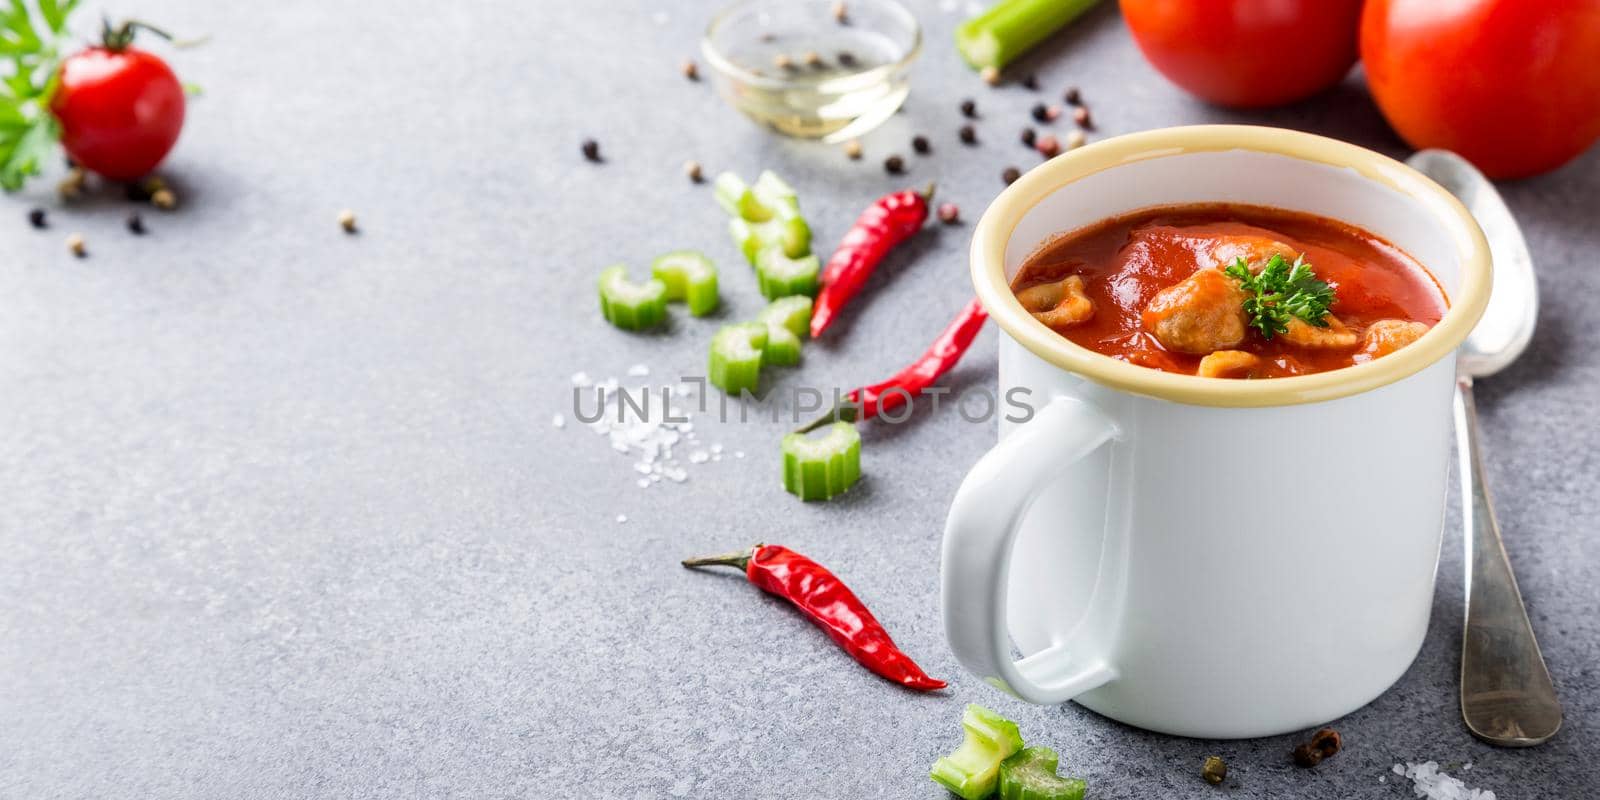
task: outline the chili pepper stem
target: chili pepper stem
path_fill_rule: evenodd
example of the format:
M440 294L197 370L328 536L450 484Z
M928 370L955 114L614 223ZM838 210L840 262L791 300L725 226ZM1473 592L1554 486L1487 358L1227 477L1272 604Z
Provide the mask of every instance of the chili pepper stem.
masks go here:
M728 566L737 568L742 571L746 569L755 552L755 550L762 545L758 544L746 549L719 555L699 557L685 559L680 563L687 568L696 568L712 566Z
M798 434L805 434L837 421L852 423L856 422L859 417L860 408L858 404L846 402L841 404L793 431Z
M920 193L925 202L931 202L936 190L936 182L929 182L922 192Z

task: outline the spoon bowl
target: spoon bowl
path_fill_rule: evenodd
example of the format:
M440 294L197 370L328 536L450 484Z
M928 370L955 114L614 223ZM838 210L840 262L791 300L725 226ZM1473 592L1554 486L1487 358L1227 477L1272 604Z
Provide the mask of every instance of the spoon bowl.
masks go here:
M1503 200L1488 179L1466 160L1450 151L1429 149L1420 151L1408 159L1408 164L1427 175L1461 200L1479 224L1489 244L1494 267L1490 300L1485 312L1460 349L1457 363L1459 372L1481 378L1502 370L1524 352L1533 334L1538 314L1538 296L1531 255L1520 228Z

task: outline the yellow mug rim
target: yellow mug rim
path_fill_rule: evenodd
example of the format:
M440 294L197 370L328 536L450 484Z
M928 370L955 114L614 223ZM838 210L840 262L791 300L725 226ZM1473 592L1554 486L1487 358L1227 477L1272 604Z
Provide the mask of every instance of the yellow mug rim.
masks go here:
M1465 207L1443 187L1403 163L1356 145L1304 132L1258 126L1202 125L1165 128L1113 137L1057 156L1028 172L999 195L977 223L971 248L971 276L981 303L1005 333L1039 357L1063 369L1112 388L1187 404L1227 407L1267 407L1327 401L1379 388L1417 373L1458 348L1487 307L1491 282L1490 254L1484 235ZM1453 239L1462 264L1459 286L1440 322L1414 344L1368 363L1308 375L1258 380L1208 378L1172 373L1124 362L1082 347L1057 333L1028 313L1012 294L1005 273L1006 246L1018 223L1036 204L1071 182L1127 163L1188 153L1245 149L1350 169L1422 204Z

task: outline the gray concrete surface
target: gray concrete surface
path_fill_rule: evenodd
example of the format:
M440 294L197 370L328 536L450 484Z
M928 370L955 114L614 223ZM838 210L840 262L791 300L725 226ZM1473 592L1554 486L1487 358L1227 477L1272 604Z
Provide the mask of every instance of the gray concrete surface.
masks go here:
M866 431L863 484L837 503L801 505L778 488L777 424L699 421L700 441L725 445L723 460L689 466L689 481L637 489L631 463L576 423L558 430L574 371L617 376L642 361L659 377L698 373L714 321L680 319L669 335L625 336L599 320L591 283L599 267L686 246L704 249L725 267L726 320L747 317L760 305L708 192L681 177L684 159L750 174L770 166L793 180L826 248L866 202L888 189L935 179L972 220L999 189L1001 168L1033 161L1014 141L1036 96L1018 87L990 91L958 64L948 44L958 13L920 3L928 44L906 112L866 139L867 159L763 134L677 73L711 7L701 3L275 3L268 7L172 0L136 10L184 33L211 32L209 45L170 57L182 76L205 86L166 171L185 201L175 214L146 213L150 236L127 235L117 191L57 209L44 180L0 207L0 798L943 797L924 773L957 739L961 705L977 700L1010 715L1103 798L1404 798L1389 765L1430 759L1506 799L1591 797L1599 787L1600 539L1595 538L1600 342L1594 331L1600 150L1546 177L1504 185L1536 256L1546 312L1528 357L1480 389L1491 474L1511 555L1568 714L1565 731L1537 750L1499 750L1475 742L1458 722L1455 692L1462 584L1456 512L1450 512L1432 630L1417 663L1391 692L1339 722L1348 749L1312 772L1288 764L1292 739L1200 742L1136 732L1076 707L1023 707L961 671L944 645L936 601L937 547L947 499L994 433L948 414ZM1323 97L1288 109L1242 115L1201 106L1165 83L1143 63L1108 3L1029 62L1051 93L1080 84L1104 135L1182 123L1237 120L1315 130L1403 156L1355 77ZM919 349L970 294L963 261L968 227L930 229L886 266L830 343L808 346L805 366L773 383L849 386L890 371ZM928 670L953 681L941 696L914 696L871 678L798 616L729 575L687 574L677 559L761 540L785 542L835 566ZM995 365L992 329L949 380L957 387L990 384ZM957 101L979 99L981 147L959 146ZM1198 780L1200 760L1216 752L1233 765L1221 790ZM53 228L35 233L22 219L31 203L52 207ZM600 138L609 160L595 167L577 156L584 136ZM892 150L907 155L909 175L889 180L877 165ZM342 206L360 214L362 234L347 238L333 221ZM91 256L74 261L62 243L71 230L87 235ZM933 157L910 155L912 132L933 138ZM95 6L77 19L85 33L98 24Z

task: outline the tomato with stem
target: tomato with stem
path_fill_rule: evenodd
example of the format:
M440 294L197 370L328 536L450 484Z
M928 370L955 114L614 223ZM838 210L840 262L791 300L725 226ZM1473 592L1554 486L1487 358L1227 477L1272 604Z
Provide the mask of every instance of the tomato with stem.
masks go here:
M107 26L103 43L65 58L60 67L50 109L60 124L62 146L78 165L113 180L136 180L155 169L176 143L185 117L184 89L169 66L155 54L131 46L134 30L141 28L170 39L166 34L144 23L128 22L114 28Z

